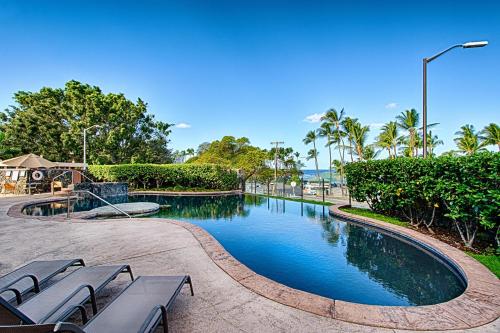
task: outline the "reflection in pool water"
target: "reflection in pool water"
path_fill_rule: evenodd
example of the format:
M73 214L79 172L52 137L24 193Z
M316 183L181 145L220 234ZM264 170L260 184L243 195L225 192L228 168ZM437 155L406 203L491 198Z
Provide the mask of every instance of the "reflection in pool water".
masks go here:
M150 201L169 206L153 216L185 220L202 227L215 237L233 256L256 272L271 279L297 289L336 299L360 303L384 305L424 305L444 302L461 294L465 288L460 278L447 266L432 256L405 242L372 229L354 224L329 216L327 207L255 196L189 197L142 195L136 195L125 198L113 198L113 202L140 201ZM76 210L87 210L100 204L91 200L76 203ZM52 208L47 205L38 207L44 215L52 214L52 210L65 212L65 208Z

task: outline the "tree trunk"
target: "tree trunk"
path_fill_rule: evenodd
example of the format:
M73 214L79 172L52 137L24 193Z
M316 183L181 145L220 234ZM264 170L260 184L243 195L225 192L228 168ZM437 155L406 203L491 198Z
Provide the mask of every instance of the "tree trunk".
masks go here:
M316 173L318 178L320 177L319 172L319 170L317 158L317 152L315 143L315 139L313 142L313 144L315 155L315 159Z
M330 178L329 180L329 184L328 189L329 187L329 192L331 192L332 173L332 164L331 149L331 145L330 138L328 138L328 142L329 156L329 174Z

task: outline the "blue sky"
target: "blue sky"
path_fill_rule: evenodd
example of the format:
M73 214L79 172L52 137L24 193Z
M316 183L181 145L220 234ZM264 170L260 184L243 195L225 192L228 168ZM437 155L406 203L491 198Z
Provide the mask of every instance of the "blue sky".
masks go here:
M462 124L469 123L480 129L489 122L500 122L500 1L263 1L144 1L138 2L115 1L0 1L0 105L2 109L12 103L13 93L19 90L34 91L44 86L61 87L71 79L99 86L106 92L122 92L130 99L143 98L158 119L177 124L189 124L188 128L174 128L171 146L176 149L195 148L201 142L214 140L226 135L247 136L253 144L265 147L277 139L305 154L308 149L301 143L305 133L319 125L305 120L308 116L321 113L331 107L344 108L348 114L372 126L371 138L378 133L380 124L391 120L403 110L411 107L421 110L421 84L422 58L433 54L453 44L474 40L488 40L491 44L485 48L453 51L429 65L429 122L440 122L435 131L446 144L437 151L454 149L453 134ZM327 151L320 151L320 166L327 168Z

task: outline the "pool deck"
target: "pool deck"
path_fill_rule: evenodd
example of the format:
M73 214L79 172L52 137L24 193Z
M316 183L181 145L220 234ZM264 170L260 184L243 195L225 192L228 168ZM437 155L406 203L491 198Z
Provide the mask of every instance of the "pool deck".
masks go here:
M350 303L319 298L308 298L299 292L292 298L276 283L259 276L252 272L248 273L209 235L202 229L191 224L162 219L144 218L103 220L92 222L73 219L33 218L19 214L18 208L35 199L46 200L49 196L0 197L0 276L31 260L82 257L88 265L126 263L131 265L135 275L165 275L190 274L194 282L195 296L191 298L186 287L177 299L169 318L171 332L315 332L319 331L338 332L410 332L396 328L373 327L377 322L365 322L369 325L356 324L349 321L361 322L373 314L374 309L383 307L363 306L367 312L361 314L358 307L349 308ZM441 328L450 328L455 321L461 329L447 332L500 332L500 321L498 317L500 305L498 280L491 280L491 274L483 274L485 268L474 260L459 262L477 275L467 277L487 283L491 290L481 290L479 284L473 284L478 300L490 306L478 310L474 299L464 299L461 304L469 310L465 315L458 308L455 315L442 308L422 324L414 319L423 317L415 310L413 316L394 311L387 317L381 317L391 323L401 323L403 328L415 323L430 330L436 328L433 322L442 322L443 318L449 325ZM115 281L99 298L102 305L126 285L126 278ZM466 329L476 317L488 324L473 328ZM329 311L327 313L313 313L317 308ZM340 315L343 320L337 320L341 307L345 313ZM492 293L496 293L495 297L483 298Z

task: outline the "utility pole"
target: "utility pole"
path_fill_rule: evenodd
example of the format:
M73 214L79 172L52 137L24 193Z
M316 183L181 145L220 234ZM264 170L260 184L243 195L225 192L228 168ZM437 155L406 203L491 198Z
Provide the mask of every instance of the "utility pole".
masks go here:
M275 195L275 192L277 184L277 176L278 168L277 164L278 160L278 153L279 145L283 145L285 143L281 141L274 141L270 143L272 144L270 145L275 145L275 174L273 188L273 195Z

